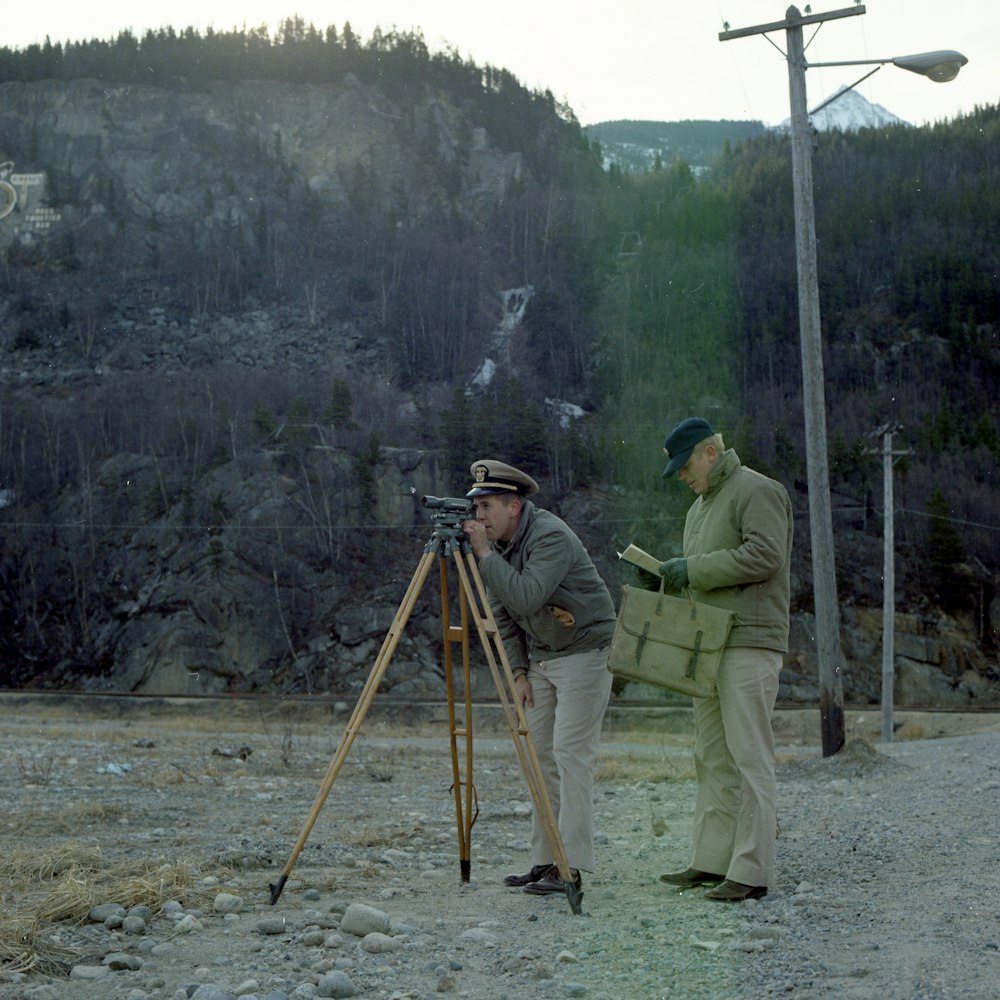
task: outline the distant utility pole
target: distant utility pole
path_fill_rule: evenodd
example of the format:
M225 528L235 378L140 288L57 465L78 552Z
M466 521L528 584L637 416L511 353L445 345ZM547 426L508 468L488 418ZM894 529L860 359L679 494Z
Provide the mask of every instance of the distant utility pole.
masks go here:
M883 514L884 518L883 585L883 619L881 695L882 709L882 739L886 744L893 741L894 684L894 621L895 617L893 468L897 457L912 454L910 449L894 451L892 447L893 435L901 430L901 425L893 423L883 425L875 430L871 436L882 438L883 474ZM879 454L877 450L872 450L871 454Z

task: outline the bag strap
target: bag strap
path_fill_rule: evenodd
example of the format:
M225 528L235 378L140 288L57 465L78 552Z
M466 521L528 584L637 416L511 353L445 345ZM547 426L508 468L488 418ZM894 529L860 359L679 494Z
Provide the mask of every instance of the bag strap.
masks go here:
M665 585L665 579L661 576L658 590L659 598L653 613L661 617L664 603L663 599L665 595L664 587ZM648 621L647 623L647 630L648 628Z
M695 677L696 665L700 652L703 632L699 629L696 634L694 648L685 675L692 680Z
M697 607L690 586L686 586L682 588L680 593L684 596L685 592L690 602L690 619L693 621L697 619Z
M641 655L645 642L646 642L649 628L649 621L647 620L644 624L643 630L641 635L637 641L635 656L636 663L639 664L641 660Z

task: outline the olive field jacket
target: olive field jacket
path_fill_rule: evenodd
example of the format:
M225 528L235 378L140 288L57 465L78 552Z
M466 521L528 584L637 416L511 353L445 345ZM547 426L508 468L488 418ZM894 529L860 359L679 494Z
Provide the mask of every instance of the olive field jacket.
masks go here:
M610 645L616 622L616 612L610 594L578 536L560 518L526 500L516 533L508 544L493 542L491 553L479 561L479 568L512 670L517 674L528 668L529 659L538 661Z
M783 485L742 465L735 451L727 449L711 472L708 491L693 503L686 517L683 545L693 600L734 611L736 616L727 646L762 648L786 653L788 646L790 590L790 564L793 530L793 520L789 496Z

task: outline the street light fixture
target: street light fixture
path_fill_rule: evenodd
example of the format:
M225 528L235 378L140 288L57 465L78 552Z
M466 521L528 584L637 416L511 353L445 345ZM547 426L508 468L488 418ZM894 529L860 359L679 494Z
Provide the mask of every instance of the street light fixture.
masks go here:
M783 29L786 33L791 115L791 136L805 436L812 559L823 756L832 756L844 746L844 719L842 677L843 658L840 643L840 619L837 598L827 445L826 420L811 156L811 134L806 99L805 73L809 66L804 55L803 26L866 13L864 5L804 17L794 5L787 8L785 21L719 33L720 42ZM953 79L968 60L958 52L942 51L888 59L855 61L848 63L816 63L812 66L876 65L875 73L886 62L926 76L939 83Z
M876 60L860 60L808 63L806 68L847 66L856 65L873 65L878 64L878 68L890 63L898 67L927 77L934 82L943 83L955 80L961 68L969 62L965 56L955 50L940 50L936 51Z

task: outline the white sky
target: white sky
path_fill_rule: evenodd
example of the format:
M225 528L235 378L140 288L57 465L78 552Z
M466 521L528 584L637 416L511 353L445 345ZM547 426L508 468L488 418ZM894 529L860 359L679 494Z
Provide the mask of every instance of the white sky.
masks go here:
M18 48L37 42L112 38L126 28L140 36L150 27L230 29L266 25L272 32L285 17L297 15L321 29L349 21L355 33L367 41L374 27L420 30L432 51L449 45L479 65L490 64L510 70L526 87L551 90L556 99L568 103L583 125L609 120L758 119L773 125L789 117L787 70L783 55L761 35L719 42L724 21L733 29L783 21L787 4L781 0L618 0L602 5L561 0L505 0L488 6L468 0L132 0L106 0L94 5L74 0L16 4L14 16L7 18L1 44ZM866 0L866 14L827 22L806 50L810 62L878 59L939 49L957 49L970 60L955 81L942 85L889 65L857 87L862 95L914 125L949 119L983 105L1000 103L1000 3L992 0ZM810 108L868 71L865 67L811 68L806 78ZM814 13L853 7L853 0L811 0ZM784 31L768 35L784 51Z

